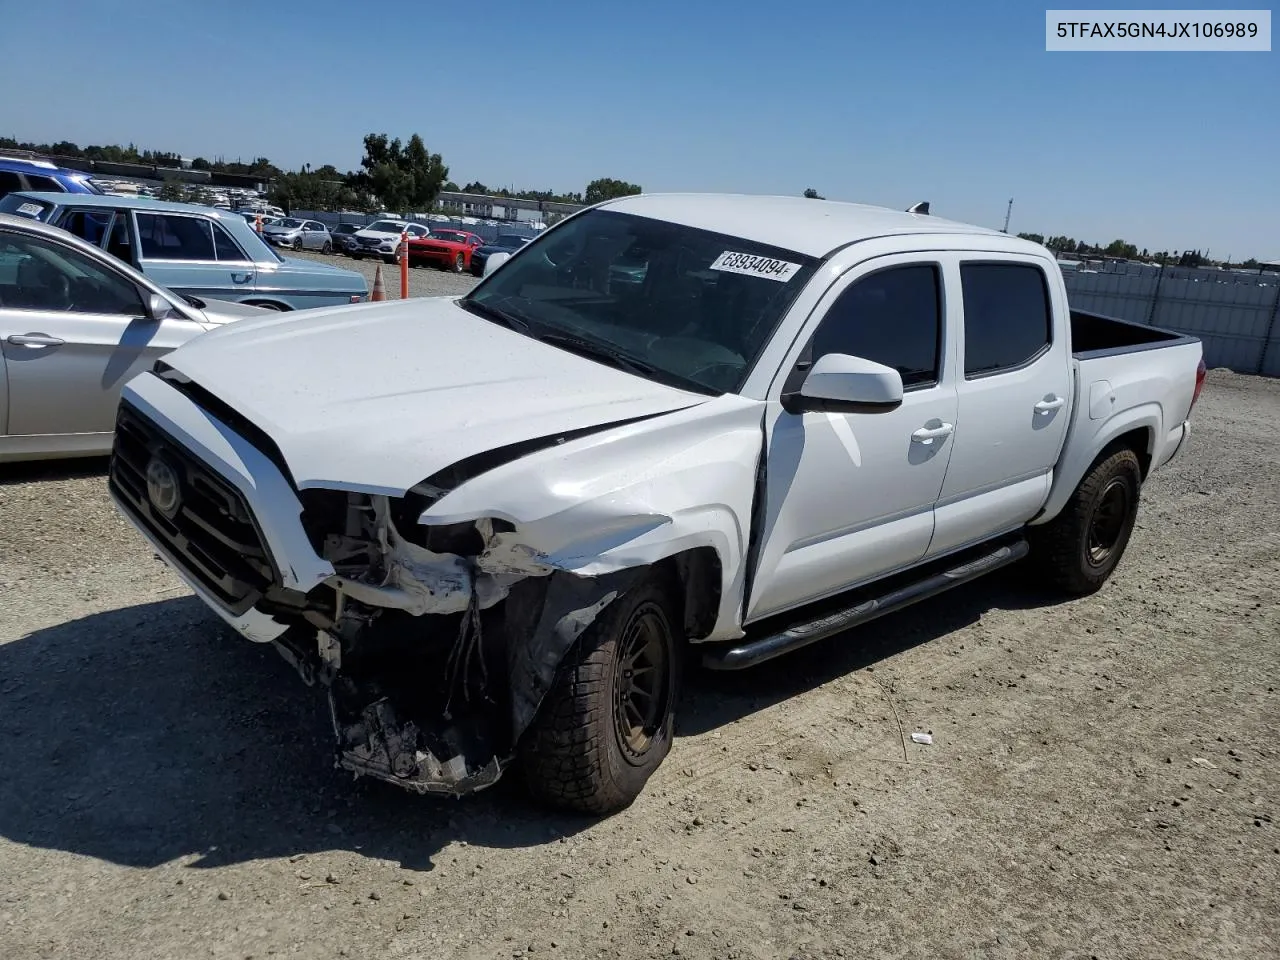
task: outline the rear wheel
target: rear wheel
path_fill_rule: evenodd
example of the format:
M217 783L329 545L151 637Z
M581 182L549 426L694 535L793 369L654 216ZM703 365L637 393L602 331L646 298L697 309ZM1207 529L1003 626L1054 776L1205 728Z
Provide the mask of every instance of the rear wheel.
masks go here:
M464 272L465 264L465 257L463 253L458 253L455 258L453 264L453 272L458 273Z
M1040 571L1054 586L1072 595L1087 595L1100 589L1120 562L1135 525L1141 490L1141 465L1135 452L1127 448L1116 451L1093 465L1059 515L1049 523L1031 530L1033 553Z
M569 652L530 729L522 740L520 751L527 785L534 798L554 806L585 813L607 814L629 806L670 751L674 725L674 709L681 671L680 652L673 626L676 621L666 590L656 581L646 581L609 605Z

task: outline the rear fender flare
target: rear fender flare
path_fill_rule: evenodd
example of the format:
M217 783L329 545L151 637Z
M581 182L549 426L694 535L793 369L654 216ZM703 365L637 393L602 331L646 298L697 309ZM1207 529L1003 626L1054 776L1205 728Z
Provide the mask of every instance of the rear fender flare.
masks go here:
M1163 430L1163 416L1160 404L1148 403L1121 412L1105 422L1094 434L1086 446L1074 443L1070 434L1063 449L1063 458L1057 466L1049 496L1040 513L1030 523L1037 525L1049 522L1065 507L1085 475L1101 453L1118 438L1125 434L1138 430L1147 432L1146 448L1140 452L1152 459Z

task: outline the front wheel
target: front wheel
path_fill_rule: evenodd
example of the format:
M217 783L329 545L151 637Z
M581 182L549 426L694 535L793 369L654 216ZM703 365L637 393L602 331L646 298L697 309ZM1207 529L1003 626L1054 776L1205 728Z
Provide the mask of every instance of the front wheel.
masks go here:
M681 653L673 626L677 622L667 593L657 581L645 581L608 606L572 648L521 743L520 755L527 785L536 799L563 809L602 815L624 809L640 794L648 780L667 755L672 744L675 702L681 673Z
M332 253L333 248L331 242L325 241L321 249L322 253L327 255Z
M1135 525L1140 496L1142 472L1137 455L1131 449L1121 449L1095 464L1082 480L1066 505L1053 521L1031 530L1033 554L1040 572L1056 587L1071 595L1082 596L1096 592L1108 579L1122 558Z
M303 247L303 243L301 238L295 238L292 244L294 251L301 251Z

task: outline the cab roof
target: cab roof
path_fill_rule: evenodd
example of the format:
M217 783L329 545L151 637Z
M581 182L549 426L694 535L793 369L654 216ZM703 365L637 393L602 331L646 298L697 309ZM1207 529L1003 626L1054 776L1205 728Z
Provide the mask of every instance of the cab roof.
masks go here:
M107 195L73 194L58 192L14 191L10 195L61 206L92 207L109 207L115 209L133 209L163 212L185 213L219 217L224 219L237 218L244 219L234 212L203 205L158 200L150 198Z
M916 234L994 236L1007 243L1011 238L996 230L952 221L926 214L917 214L871 205L796 197L734 194L670 193L634 195L604 202L598 206L608 210L664 220L771 245L815 257L824 258L845 245L879 237Z

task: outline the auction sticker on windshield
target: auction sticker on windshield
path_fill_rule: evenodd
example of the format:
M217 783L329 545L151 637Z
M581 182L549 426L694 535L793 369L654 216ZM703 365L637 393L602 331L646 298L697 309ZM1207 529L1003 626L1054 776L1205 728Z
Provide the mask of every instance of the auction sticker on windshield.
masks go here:
M20 205L17 209L17 213L37 218L44 208L40 204L27 202Z
M765 278L785 283L799 270L801 265L771 258L737 252L725 251L710 264L710 269L720 271Z

